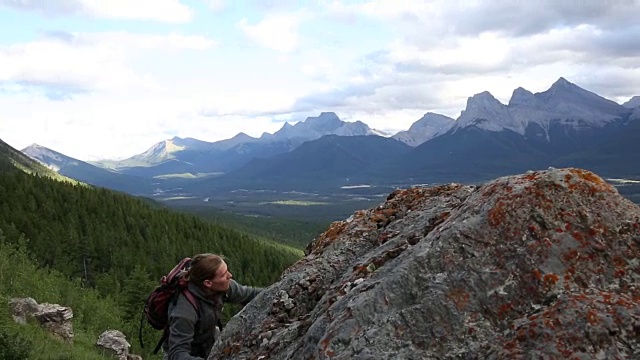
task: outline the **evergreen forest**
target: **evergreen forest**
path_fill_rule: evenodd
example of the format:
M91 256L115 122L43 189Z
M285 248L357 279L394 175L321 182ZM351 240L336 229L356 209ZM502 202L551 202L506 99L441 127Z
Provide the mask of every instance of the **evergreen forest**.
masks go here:
M245 285L267 286L278 280L281 272L303 256L300 249L237 230L231 225L204 220L196 215L166 209L148 200L68 181L53 180L35 164L17 157L10 148L0 146L0 299L5 305L12 297L32 297L39 303L55 303L73 308L74 344L64 344L48 336L35 324L18 325L12 321L6 305L0 312L0 359L102 359L111 357L100 353L95 346L98 336L107 329L121 330L132 345L131 351L146 359L161 358L150 354L161 334L147 325L143 327L144 349L138 345L138 333L144 300L163 276L183 257L206 252L224 254L234 278ZM228 306L224 308L226 319L239 309Z

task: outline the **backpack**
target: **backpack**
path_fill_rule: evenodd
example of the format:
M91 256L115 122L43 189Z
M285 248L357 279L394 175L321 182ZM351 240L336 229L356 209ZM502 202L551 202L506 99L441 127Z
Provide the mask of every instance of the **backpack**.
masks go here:
M191 258L187 257L179 262L169 273L161 278L159 286L155 288L145 301L144 306L143 315L141 319L139 334L140 346L144 348L142 337L142 328L145 319L155 329L164 331L163 335L156 347L153 353L156 354L168 336L169 329L168 325L168 311L170 303L176 304L181 292L195 309L199 318L200 314L199 303L195 297L188 289L188 282L184 277L190 267L191 262Z

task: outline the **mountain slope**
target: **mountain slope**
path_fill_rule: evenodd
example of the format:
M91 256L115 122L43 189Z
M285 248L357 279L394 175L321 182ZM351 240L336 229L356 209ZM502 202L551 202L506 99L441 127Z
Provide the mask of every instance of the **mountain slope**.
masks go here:
M640 96L633 96L631 99L621 105L628 108L633 108L640 107Z
M527 143L521 135L509 130L497 132L489 132L475 125L471 125L460 129L453 129L416 147L403 157L394 162L381 164L375 169L375 173L388 173L394 181L401 182L405 179L413 179L418 182L440 182L459 181L463 182L484 180L512 172L523 171L541 166L551 159L549 155Z
M45 166L39 162L27 156L21 152L15 149L0 139L0 172L5 172L19 169L28 173L35 174L48 177L55 180L73 181L73 180L63 176Z
M401 131L391 137L411 146L417 146L439 135L446 133L451 127L455 125L455 120L449 117L440 114L432 113L427 113L420 119L413 123L407 131Z
M401 161L393 164L386 164L385 171L405 177L415 176L421 179L445 181L451 179L462 181L474 181L485 180L492 177L553 166L559 158L571 159L570 154L589 151L601 146L604 151L623 150L610 145L620 141L616 138L626 131L636 131L627 126L631 110L583 89L561 78L548 90L535 95L521 88L515 90L508 105L504 105L486 91L469 98L467 106L450 131L432 139L417 147ZM565 166L579 165L569 161ZM615 157L620 153L610 153Z
M119 162L102 161L95 164L116 169L121 173L147 177L155 177L160 175L189 173L194 174L224 173L238 169L253 159L265 158L290 151L306 141L314 140L326 135L358 136L363 135L374 135L378 133L359 121L351 123L342 121L334 112L323 112L317 117L309 117L304 120L293 125L285 123L282 128L273 134L264 133L259 139L240 133L233 138L210 143L194 139L182 139L177 137L157 143L145 152Z
M133 194L140 194L147 195L153 193L154 185L150 180L117 173L90 164L67 156L37 144L34 144L21 151L26 155L45 165L50 169L62 175L91 185L98 186Z
M411 150L409 146L396 140L373 135L365 136L346 136L328 135L316 140L306 142L290 152L282 154L266 159L254 160L243 167L220 178L206 183L212 185L216 184L231 187L238 186L260 188L267 186L273 188L289 190L299 190L323 188L328 189L336 189L341 186L357 184L361 181L368 180L363 177L363 170L379 162L390 161L400 158Z
M376 132L360 121L352 122L343 122L334 112L323 112L317 117L307 117L305 120L292 125L285 123L282 128L273 134L263 134L260 140L275 141L298 139L304 141L314 140L326 135L356 136L365 135L378 135Z
M608 139L586 150L570 154L561 158L554 162L554 166L565 166L569 164L572 166L577 166L609 176L624 177L632 178L639 175L637 163L638 154L640 154L640 107L637 107L629 117L629 121L625 123L622 129L609 137Z

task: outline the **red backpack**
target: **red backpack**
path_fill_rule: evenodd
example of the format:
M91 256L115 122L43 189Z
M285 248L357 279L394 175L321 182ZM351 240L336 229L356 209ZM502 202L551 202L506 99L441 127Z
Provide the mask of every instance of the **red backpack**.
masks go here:
M143 316L141 320L139 335L141 347L144 347L142 339L142 326L145 318L150 325L155 329L164 331L162 338L154 350L154 354L157 353L168 335L168 309L170 303L176 304L180 293L184 295L200 316L199 304L196 298L188 289L188 282L184 276L188 271L191 263L191 258L188 257L183 259L166 275L161 278L159 286L155 288L145 301Z

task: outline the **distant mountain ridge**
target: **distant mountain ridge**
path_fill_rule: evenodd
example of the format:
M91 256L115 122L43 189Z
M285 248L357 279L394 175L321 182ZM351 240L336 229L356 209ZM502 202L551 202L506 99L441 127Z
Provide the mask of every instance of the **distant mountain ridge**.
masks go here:
M30 157L22 152L12 147L0 139L0 172L19 170L48 177L57 180L73 180L60 175L46 166Z
M475 125L482 129L492 131L501 131L505 129L524 135L528 126L534 124L547 131L553 122L579 121L582 125L601 127L628 114L628 109L614 102L579 87L560 77L547 91L534 94L522 88L515 89L508 105L502 104L488 92L483 92L473 96L468 99L466 108L456 122L456 128L461 128L471 125Z
M243 133L238 134L232 138L215 142L207 142L190 138L185 139L177 137L159 142L144 152L121 161L102 161L92 163L98 166L108 167L126 174L147 177L152 177L169 174L181 174L185 173L198 174L225 173L239 168L255 158L265 158L290 151L307 141L315 140L326 135L354 136L371 135L379 135L379 132L370 128L361 121L351 122L342 121L334 112L322 112L319 116L306 118L305 120L292 125L285 123L282 128L273 134L265 133L259 138L254 138Z
M413 123L408 130L399 132L391 137L411 146L417 146L441 134L445 133L455 125L455 120L447 116L430 112L425 114L422 118Z
M152 193L154 186L150 180L138 178L122 174L106 169L101 168L74 158L69 157L60 153L37 144L33 144L28 147L21 150L24 154L37 161L61 175L66 176L85 183L129 193L136 195Z
M640 109L623 106L560 78L547 90L535 94L523 88L515 89L508 103L503 104L487 91L470 97L464 110L456 120L434 113L427 113L407 130L383 139L362 122L349 123L341 121L336 114L327 112L294 125L286 124L274 134L264 134L258 139L240 133L234 138L212 143L191 139L174 138L160 143L137 158L142 162L157 162L140 166L120 167L118 172L146 177L187 172L194 174L216 173L215 177L195 181L183 180L179 185L183 192L206 196L218 191L244 187L287 190L352 186L354 181L376 184L409 184L457 181L474 182L535 169L542 169L552 166L580 166L607 176L640 176L640 168L633 157L640 152Z
M621 105L625 106L623 107L631 108L635 108L640 106L640 96L633 96L631 99Z
M628 125L633 118L630 109L581 88L561 77L546 91L534 94L522 88L515 89L508 104L504 105L488 92L479 93L469 98L466 107L451 130L418 146L404 158L389 166L386 171L404 176L413 176L442 179L448 176L460 180L483 179L561 164L589 164L590 170L599 171L612 166L587 161L588 150L612 142L618 135L635 128ZM610 155L619 160L615 168L619 169L621 163L631 163L630 153ZM631 144L627 147L640 150L640 146ZM631 172L640 170L630 166Z
M364 170L373 166L380 162L393 161L403 156L410 151L411 147L394 139L372 135L346 136L328 135L315 140L306 142L290 152L279 154L266 159L255 159L241 168L233 171L222 177L204 181L199 184L201 190L223 186L227 188L233 188L240 184L246 188L258 188L267 186L273 188L280 188L282 184L293 185L292 189L311 191L321 188L326 190L342 186L357 185L370 180L363 176Z

